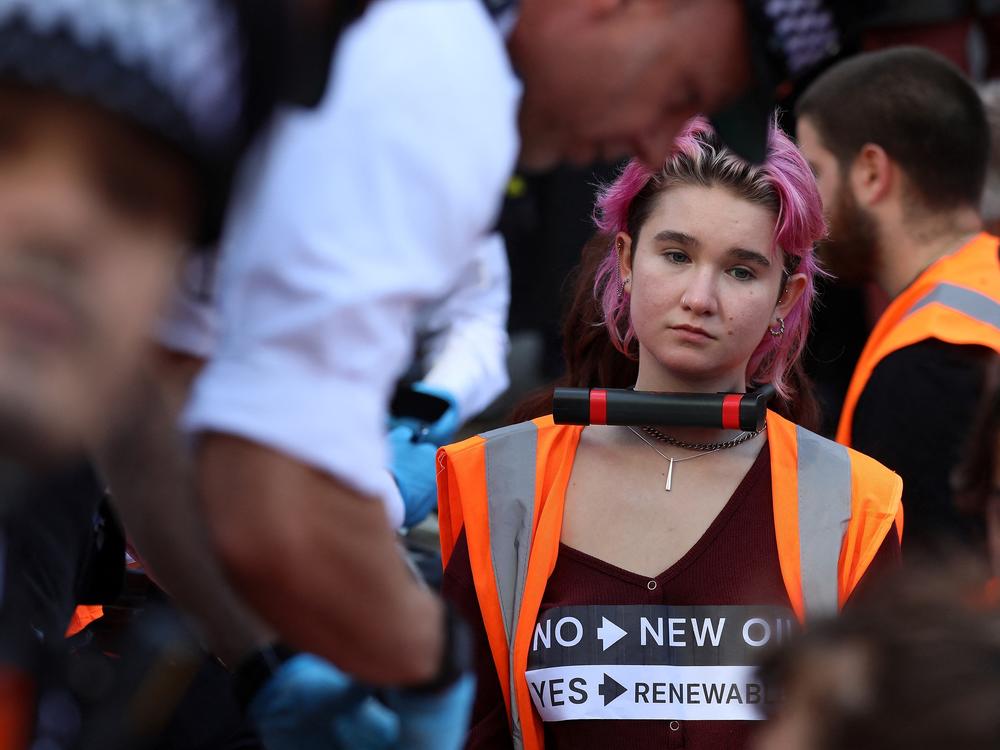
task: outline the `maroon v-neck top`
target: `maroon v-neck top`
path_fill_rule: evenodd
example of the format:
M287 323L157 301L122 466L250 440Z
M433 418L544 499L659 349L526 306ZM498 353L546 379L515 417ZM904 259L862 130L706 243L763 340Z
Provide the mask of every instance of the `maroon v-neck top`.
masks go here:
M754 605L791 606L780 572L774 528L769 452L766 445L726 505L691 549L668 569L652 579L627 571L562 544L545 592L539 612L566 605ZM564 749L638 750L648 748L693 748L699 750L736 750L745 746L756 721L574 720L545 723L545 750ZM476 598L464 531L457 543L444 576L443 594L455 602L477 632L479 647L477 659L478 688L467 747L478 750L512 747L502 693ZM895 566L900 554L896 534L888 535L865 578L877 576L879 568Z

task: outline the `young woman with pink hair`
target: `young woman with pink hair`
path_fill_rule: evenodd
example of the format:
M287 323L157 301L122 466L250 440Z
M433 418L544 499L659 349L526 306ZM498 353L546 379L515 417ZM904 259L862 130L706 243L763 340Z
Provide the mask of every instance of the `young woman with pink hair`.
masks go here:
M765 163L751 166L727 150L704 120L696 119L682 132L662 169L653 171L633 161L599 194L595 213L603 257L596 265L592 310L600 310L599 327L586 325L587 299L579 294L570 321L582 334L566 347L586 346L588 354L570 358L574 385L624 385L595 382L599 373L635 372L635 390L662 392L741 392L769 382L780 401L759 433L659 425L566 427L543 417L469 439L440 453L439 498L446 592L480 628L479 689L468 748L741 748L772 697L753 676L761 653L811 619L841 609L868 575L899 560L900 478L877 463L795 425L805 394L797 364L808 330L817 267L812 247L825 231L817 188L805 160L786 136L773 127Z

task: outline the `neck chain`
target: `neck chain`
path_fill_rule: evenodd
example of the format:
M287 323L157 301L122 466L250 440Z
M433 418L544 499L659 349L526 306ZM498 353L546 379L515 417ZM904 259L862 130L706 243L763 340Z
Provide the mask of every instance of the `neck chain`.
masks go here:
M677 458L665 455L640 432L631 426L627 426L629 430L638 438L662 458L668 461L668 466L664 490L668 492L672 490L672 480L674 464L703 457L715 452L738 445L757 435L760 431L752 433L745 433L736 439L719 444L715 447L704 448L702 452L695 455L682 458Z
M651 426L643 426L642 430L657 440L681 448L702 452L713 452L717 450L734 447L757 436L766 428L766 423L761 429L751 432L745 432L733 439L716 443L694 443L683 441L666 434Z

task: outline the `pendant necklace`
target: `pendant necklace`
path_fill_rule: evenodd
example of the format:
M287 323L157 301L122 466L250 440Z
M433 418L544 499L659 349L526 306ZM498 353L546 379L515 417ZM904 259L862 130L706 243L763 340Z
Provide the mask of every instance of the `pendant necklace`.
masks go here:
M758 435L761 431L753 432L748 432L733 440L710 447L695 455L682 458L677 458L666 455L662 452L640 432L631 426L627 426L629 430L652 450L665 460L668 461L668 465L664 490L668 492L672 490L672 477L675 463L696 459L724 449L734 447Z

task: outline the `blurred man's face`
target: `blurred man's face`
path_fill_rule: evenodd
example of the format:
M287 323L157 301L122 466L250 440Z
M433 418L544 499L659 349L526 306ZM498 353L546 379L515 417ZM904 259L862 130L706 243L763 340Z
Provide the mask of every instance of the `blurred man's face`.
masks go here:
M195 215L195 177L166 149L105 112L60 95L0 83L0 450L47 454L76 449L83 440L98 436L110 420L108 414L138 361L162 299L168 289L184 238L190 237Z
M668 0L595 3L576 0L526 0L509 44L514 64L523 78L525 90L520 115L522 142L521 164L527 168L544 169L566 159L581 163L633 154L658 167L669 154L674 136L687 119L700 112L710 112L744 89L749 77L742 3L731 0Z
M840 280L851 283L859 283L873 278L878 246L877 224L872 214L858 204L846 174L835 155L825 147L818 130L805 116L798 122L797 137L799 147L815 174L829 228L828 239L820 245L820 257L832 273Z
M861 647L846 643L801 653L798 662L781 687L782 700L770 720L758 726L751 746L753 750L813 750L835 746L830 742L831 727L836 728L840 717L846 713L854 714L872 702L869 673L869 659Z

